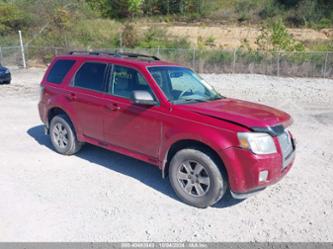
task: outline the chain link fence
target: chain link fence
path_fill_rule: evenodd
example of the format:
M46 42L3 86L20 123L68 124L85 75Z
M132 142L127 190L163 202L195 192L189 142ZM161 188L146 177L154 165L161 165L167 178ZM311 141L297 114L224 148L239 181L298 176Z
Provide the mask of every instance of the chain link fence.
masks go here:
M142 53L151 55L155 55L165 60L169 60L188 67L192 68L200 73L218 73L251 74L259 74L272 75L286 77L305 77L328 78L333 78L333 52L271 52L249 51L238 49L232 50L210 49L205 50L201 49L164 49L160 48L148 49L130 49L120 48L104 49L90 49L98 51L118 51ZM66 53L74 49L55 47L43 47L25 46L24 50L26 61L28 67L45 66L50 62L53 56ZM20 46L15 46L11 47L0 47L0 63L4 65L22 67L23 63L22 51Z

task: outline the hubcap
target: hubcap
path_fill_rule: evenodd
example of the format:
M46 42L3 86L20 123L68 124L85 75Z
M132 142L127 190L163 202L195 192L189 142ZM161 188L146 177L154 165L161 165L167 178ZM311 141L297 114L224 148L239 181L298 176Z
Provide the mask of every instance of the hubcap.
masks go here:
M204 195L208 192L210 185L210 178L209 178L207 170L205 169L203 165L198 162L191 160L187 160L182 163L178 168L177 174L177 178L178 182L184 191L188 194L195 197L200 197Z
M66 148L68 144L68 132L66 128L63 124L59 123L57 123L54 127L52 131L53 139L57 146L63 149L64 148Z

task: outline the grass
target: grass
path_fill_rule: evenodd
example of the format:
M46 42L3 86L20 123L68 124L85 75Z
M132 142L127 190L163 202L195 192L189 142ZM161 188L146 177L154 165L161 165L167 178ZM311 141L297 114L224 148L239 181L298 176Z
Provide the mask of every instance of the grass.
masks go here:
M75 24L72 29L71 36L71 46L78 48L88 48L92 46L92 43L95 48L109 48L117 46L119 43L119 34L121 30L122 26L119 22L113 20L105 19L95 19L91 20L82 20Z

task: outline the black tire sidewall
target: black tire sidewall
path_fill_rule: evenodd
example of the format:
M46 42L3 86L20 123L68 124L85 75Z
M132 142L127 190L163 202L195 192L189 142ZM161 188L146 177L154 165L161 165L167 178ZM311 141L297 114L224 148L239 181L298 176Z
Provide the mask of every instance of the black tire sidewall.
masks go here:
M215 203L222 198L226 190L226 186L227 184L217 165L214 160L210 155L199 150L193 149L183 149L176 153L170 162L169 173L170 182L177 195L181 200L190 205L201 208L205 208ZM204 196L200 197L195 197L190 195L185 192L179 184L176 176L178 168L182 163L187 160L193 160L199 162L206 170L210 179L210 187L208 191Z

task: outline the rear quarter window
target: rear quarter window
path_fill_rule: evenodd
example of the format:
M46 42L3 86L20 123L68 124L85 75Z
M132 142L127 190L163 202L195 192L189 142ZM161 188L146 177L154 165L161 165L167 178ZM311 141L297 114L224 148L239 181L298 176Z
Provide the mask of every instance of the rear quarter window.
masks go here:
M75 62L75 60L57 60L54 64L47 77L47 81L51 83L59 84L62 83L63 80L74 64Z

